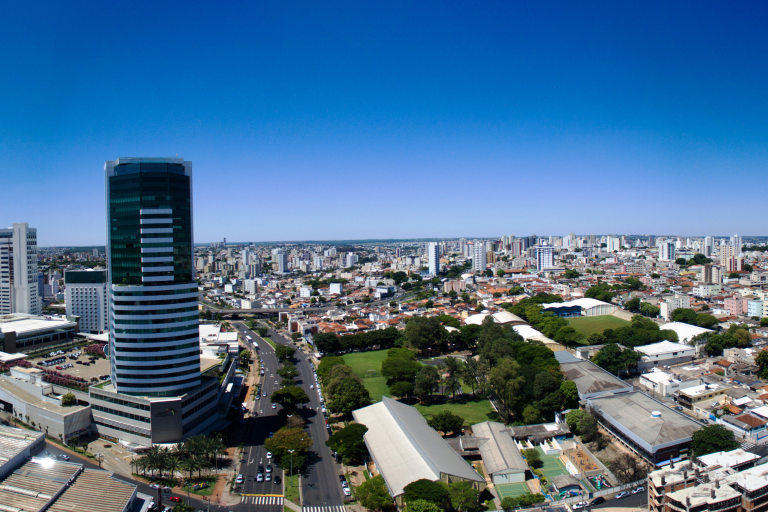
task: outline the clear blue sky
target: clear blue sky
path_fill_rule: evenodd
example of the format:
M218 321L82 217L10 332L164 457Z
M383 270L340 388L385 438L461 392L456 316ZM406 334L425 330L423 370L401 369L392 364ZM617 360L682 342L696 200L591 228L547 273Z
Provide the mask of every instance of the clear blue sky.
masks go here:
M123 156L183 156L195 165L195 241L245 241L522 235L579 233L765 234L765 194L768 189L767 11L765 2L681 2L357 2L245 1L215 2L54 2L5 2L0 19L0 226L25 221L38 228L39 245L80 245L105 243L103 161Z

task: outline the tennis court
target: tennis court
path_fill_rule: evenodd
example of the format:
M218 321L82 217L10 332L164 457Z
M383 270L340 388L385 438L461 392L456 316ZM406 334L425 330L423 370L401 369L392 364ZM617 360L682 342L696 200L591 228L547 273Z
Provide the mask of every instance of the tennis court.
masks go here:
M502 499L506 497L516 497L524 494L530 492L528 486L523 482L519 483L513 483L495 484L494 488L495 488L498 493L499 499Z
M540 455L542 463L542 467L540 469L549 481L555 476L568 473L564 463L560 459L559 455L546 455L541 447L537 446L536 448Z

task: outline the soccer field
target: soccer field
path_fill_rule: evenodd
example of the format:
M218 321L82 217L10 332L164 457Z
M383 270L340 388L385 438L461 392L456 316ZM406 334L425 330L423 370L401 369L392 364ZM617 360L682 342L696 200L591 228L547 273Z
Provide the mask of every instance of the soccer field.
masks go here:
M343 357L346 365L350 366L355 373L363 378L363 382L370 395L373 402L381 401L382 396L389 396L389 391L386 383L386 379L381 374L381 363L387 356L387 350L378 350L380 351L361 352L346 354Z
M576 331L587 336L595 332L600 333L607 329L614 329L628 325L629 325L629 322L615 316L609 315L602 315L604 316L584 317L579 317L569 318L569 325L573 327Z

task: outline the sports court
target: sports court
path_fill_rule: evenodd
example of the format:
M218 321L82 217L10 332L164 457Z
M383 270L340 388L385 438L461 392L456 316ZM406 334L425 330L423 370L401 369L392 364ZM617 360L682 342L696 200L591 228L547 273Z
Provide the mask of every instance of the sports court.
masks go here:
M494 487L498 493L499 500L507 497L516 497L524 494L530 492L528 486L523 482L521 483L512 483L496 484Z
M569 474L559 455L546 455L541 447L537 445L536 449L540 454L542 466L539 468L550 482L552 478L558 475L565 474Z

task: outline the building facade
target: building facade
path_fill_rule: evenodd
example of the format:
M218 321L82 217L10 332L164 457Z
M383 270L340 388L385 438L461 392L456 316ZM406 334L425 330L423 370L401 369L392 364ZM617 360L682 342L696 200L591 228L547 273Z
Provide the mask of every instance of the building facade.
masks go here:
M484 244L477 242L472 246L472 271L476 273L479 272L485 272L487 265L487 257Z
M437 276L440 271L440 251L438 243L429 243L427 247L428 262L429 274L433 276Z
M0 314L20 313L38 315L42 309L42 297L39 292L37 262L37 236L35 228L29 228L28 223L14 223L10 229L0 229Z
M67 317L80 316L79 328L82 333L100 334L109 330L108 321L107 291L106 284L107 274L106 270L66 270L64 276L66 288L65 292L66 312Z
M550 268L554 267L554 247L550 245L541 245L536 247L537 270L541 271Z

